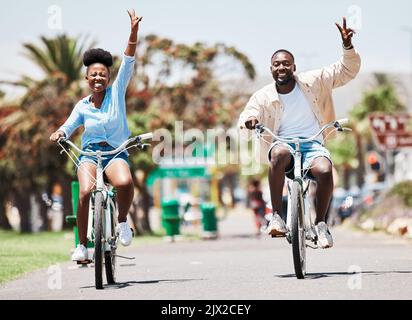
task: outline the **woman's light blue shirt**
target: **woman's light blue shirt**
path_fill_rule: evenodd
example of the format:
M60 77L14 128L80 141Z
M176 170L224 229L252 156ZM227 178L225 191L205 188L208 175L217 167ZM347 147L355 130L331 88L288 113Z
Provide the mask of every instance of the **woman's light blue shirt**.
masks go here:
M84 125L84 132L82 136L82 150L90 143L96 143L104 141L116 148L129 138L130 134L127 123L125 95L127 87L134 70L135 57L123 55L123 59L117 77L111 86L106 88L105 96L100 109L94 107L90 102L91 95L84 98L77 103L68 119L59 129L64 132L68 139L78 127Z

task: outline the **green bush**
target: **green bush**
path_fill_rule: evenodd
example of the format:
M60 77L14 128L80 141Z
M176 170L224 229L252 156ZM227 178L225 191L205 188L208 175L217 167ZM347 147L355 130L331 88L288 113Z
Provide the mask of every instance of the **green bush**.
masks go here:
M397 195L398 196L403 200L404 205L410 208L412 208L412 181L405 181L394 186L390 192L389 191L389 196L393 195Z

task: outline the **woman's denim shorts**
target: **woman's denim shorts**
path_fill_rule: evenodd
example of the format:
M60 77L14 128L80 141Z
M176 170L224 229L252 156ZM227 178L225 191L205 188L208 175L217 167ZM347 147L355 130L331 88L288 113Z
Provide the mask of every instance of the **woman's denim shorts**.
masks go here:
M129 166L130 166L128 158L128 154L126 151L122 151L120 154L107 156L103 156L102 158L102 162L103 168L105 168L114 161L118 159L120 159L125 162ZM115 149L115 148L109 145L103 146L99 145L99 143L89 143L83 150L83 151L88 152L94 152L98 150L103 151L110 151ZM80 155L79 159L78 166L85 162L89 162L93 163L97 166L97 158L96 156Z

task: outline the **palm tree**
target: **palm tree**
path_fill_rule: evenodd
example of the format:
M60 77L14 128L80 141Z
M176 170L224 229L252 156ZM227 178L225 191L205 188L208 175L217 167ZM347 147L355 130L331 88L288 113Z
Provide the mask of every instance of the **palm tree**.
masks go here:
M72 38L64 34L52 38L41 37L41 44L27 43L23 44L24 50L23 54L43 71L44 75L42 79L38 80L24 74L19 81L1 81L0 83L8 84L23 87L27 89L27 93L21 102L25 102L25 99L33 94L33 91L40 91L48 84L52 84L56 86L58 93L61 93L75 83L82 79L82 69L83 65L82 58L85 50L94 46L95 42L88 44L88 39Z
M350 174L351 170L356 169L359 165L356 155L356 141L353 135L349 134L340 134L334 139L327 142L328 149L330 150L333 162L335 167L337 168L338 172L343 172L343 188L348 190L350 186L350 180L349 182Z
M29 209L27 195L33 193L40 204L44 215L45 208L41 200L41 192L51 189L51 185L57 180L63 180L62 185L66 188L64 194L65 211L66 215L71 213L70 189L70 175L66 174L64 170L65 164L56 147L50 145L47 138L67 118L82 90L79 81L82 77L82 56L87 42L61 35L54 38L41 37L42 45L40 46L30 43L24 44L25 55L44 71L44 77L38 81L28 76L24 76L17 82L2 82L24 87L28 90L19 103L15 111L0 120L1 131L0 136L5 142L0 147L3 154L3 164L12 174L9 187L13 192L14 198L22 216L22 232L30 232Z
M376 87L371 90L365 92L362 99L359 104L355 105L350 114L351 119L353 124L352 128L355 136L357 148L357 156L359 164L357 172L357 183L360 188L364 182L364 172L365 174L364 159L365 149L370 147L372 144L372 135L369 122L369 115L374 112L391 113L405 111L406 109L404 105L400 100L397 94L396 90L388 76L385 74L375 73Z

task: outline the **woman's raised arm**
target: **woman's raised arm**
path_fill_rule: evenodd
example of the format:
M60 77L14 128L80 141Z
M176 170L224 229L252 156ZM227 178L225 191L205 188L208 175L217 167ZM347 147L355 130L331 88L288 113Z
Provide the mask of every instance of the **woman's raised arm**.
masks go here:
M140 17L136 16L135 11L136 10L132 9L127 11L130 17L131 21L131 31L127 47L124 53L125 53L126 56L134 56L136 51L137 44L138 38L137 40L137 35L139 27L139 24L143 17Z

